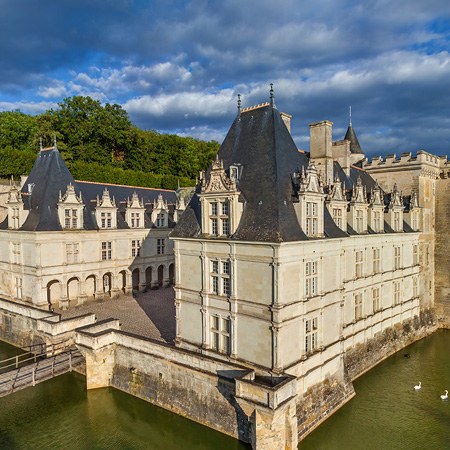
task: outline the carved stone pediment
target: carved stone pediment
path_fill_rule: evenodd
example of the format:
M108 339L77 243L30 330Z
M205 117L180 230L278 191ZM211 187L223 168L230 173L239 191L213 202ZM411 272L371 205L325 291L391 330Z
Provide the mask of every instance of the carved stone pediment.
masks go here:
M304 193L323 193L323 187L321 182L316 168L312 160L310 160L306 172L303 166L302 171L300 175L299 185L299 192Z
M12 185L10 190L8 194L8 197L7 204L23 204L21 193L17 188L15 185Z
M111 198L109 192L107 188L105 188L103 192L102 198L100 200L97 196L97 207L110 208L115 208L116 206L114 197Z
M346 201L344 188L343 183L341 183L337 178L334 183L331 186L330 192L328 193L327 200L329 202L337 201L338 202L342 201Z
M410 204L409 208L410 210L417 209L419 208L418 199L417 193L414 189L411 194Z
M223 161L217 158L212 162L212 166L208 180L203 173L202 182L202 193L219 192L225 192L236 191L236 183L234 179L230 179L225 172L223 165Z
M353 203L365 204L367 203L366 198L366 191L365 186L362 185L362 182L360 177L358 176L356 184L353 189L351 201Z
M77 196L73 185L70 183L67 187L66 193L63 196L60 191L59 194L59 202L60 204L64 204L79 205L83 203L82 201L81 192L80 195L81 196Z
M144 205L142 199L140 200L136 192L133 192L132 198L131 199L127 199L127 208L131 208L140 209L144 208Z
M370 205L373 206L384 206L383 199L383 197L381 189L378 184L377 184L375 188L372 191L370 197Z
M159 194L157 198L157 200L154 200L153 205L153 211L160 210L168 210L168 205L166 201L165 202L161 194Z
M395 207L398 208L403 208L403 199L401 193L398 192L397 186L395 183L393 189L391 196L389 207L391 209Z

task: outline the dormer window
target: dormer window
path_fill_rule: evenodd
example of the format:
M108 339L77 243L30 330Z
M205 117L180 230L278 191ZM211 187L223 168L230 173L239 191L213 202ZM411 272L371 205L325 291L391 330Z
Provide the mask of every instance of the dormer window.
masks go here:
M69 184L66 192L63 196L60 191L58 206L58 214L61 227L68 230L79 229L83 228L83 207L84 207L81 196L77 196L73 185Z
M156 227L165 227L166 225L166 215L163 213L158 213L156 219Z
M318 176L314 163L310 160L306 172L303 166L301 173L295 174L296 180L298 180L298 202L294 203L295 211L301 227L305 234L309 237L322 237L324 232L324 206L325 196L323 192L323 188Z
M138 228L140 227L141 215L142 214L134 212L130 214L131 218L131 222L130 224L131 228Z
M65 219L64 228L68 229L70 228L77 229L78 227L78 211L79 210L75 209L66 208L64 211Z
M140 200L136 192L134 192L132 198L127 200L127 207L125 213L125 219L127 223L130 228L144 228L144 212L145 212L143 200Z
M202 173L202 190L199 196L202 204L202 231L204 234L216 237L227 237L234 233L239 222L242 211L242 204L239 200L239 193L236 186L236 178L232 175L235 168L239 176L239 168L236 166L230 166L230 179L223 168L223 162L217 159L213 163L209 178L207 180Z
M333 208L332 213L332 217L334 221L339 228L342 228L342 209L340 208Z
M101 212L101 228L112 228L112 213L110 212Z
M394 230L396 231L400 231L400 212L394 212Z
M318 204L315 202L306 202L306 236L312 237L317 235L318 225Z
M97 204L95 213L98 227L101 229L111 229L117 227L117 210L115 200L113 196L111 199L109 191L105 188L101 199L97 197Z
M379 211L374 211L373 214L373 228L375 232L377 232L381 231L381 212Z
M356 227L356 231L359 233L363 232L364 228L363 223L364 225L363 218L363 211L361 210L356 210L355 213Z

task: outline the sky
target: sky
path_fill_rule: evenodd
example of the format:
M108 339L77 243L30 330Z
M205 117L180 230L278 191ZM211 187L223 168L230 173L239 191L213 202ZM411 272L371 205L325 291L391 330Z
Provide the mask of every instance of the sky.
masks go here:
M132 122L141 128L222 141L237 112L237 94L241 94L243 107L269 101L269 84L273 82L277 109L292 115L292 135L299 148L309 150L309 124L323 120L333 121L333 140L343 139L349 122L349 107L352 106L352 123L364 152L369 156L425 150L438 154L450 154L450 2L446 0L377 0L365 1L335 0L218 0L214 1L162 0L0 0L0 111L18 110L35 115L54 107L66 97L88 95L105 103L118 103L127 111Z

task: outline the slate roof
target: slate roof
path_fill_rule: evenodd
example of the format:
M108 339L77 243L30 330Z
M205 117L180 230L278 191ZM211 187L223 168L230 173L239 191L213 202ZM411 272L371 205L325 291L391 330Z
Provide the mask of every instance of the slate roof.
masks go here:
M110 196L115 198L118 209L118 228L129 228L120 212L126 209L126 200L136 192L141 200L143 199L148 211L151 211L151 204L161 194L168 204L175 204L177 200L175 191L87 182L75 181L72 175L63 160L56 146L42 150L38 154L32 169L21 190L24 208L29 210L28 217L20 229L27 231L52 231L63 230L59 221L57 207L60 192L64 194L69 184L73 184L77 197L81 194L84 206L83 213L83 229L98 229L93 212L97 195L101 198L105 187L109 190ZM149 227L150 220L146 216L146 226ZM7 223L1 223L2 227L7 227Z
M238 228L231 239L253 241L282 242L308 240L300 226L294 208L291 174L308 166L309 158L304 152L299 152L276 107L272 103L264 106L244 111L236 117L218 152L219 159L223 160L224 169L227 170L231 164L240 164L242 168L238 188L246 202ZM197 195L194 196L171 235L175 237L199 237L201 230L200 203ZM325 217L325 236L330 237L340 237L348 235L338 228L326 210Z
M358 140L355 132L352 126L352 124L349 124L347 131L345 135L344 139L350 141L350 149L351 153L356 154L361 154L365 153L362 150Z

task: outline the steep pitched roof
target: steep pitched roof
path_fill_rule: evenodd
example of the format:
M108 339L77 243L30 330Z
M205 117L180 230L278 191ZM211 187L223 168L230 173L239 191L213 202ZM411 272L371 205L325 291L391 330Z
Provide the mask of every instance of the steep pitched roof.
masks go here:
M218 152L218 156L222 161L226 171L231 164L240 164L243 170L237 185L246 201L240 224L232 239L277 242L302 240L307 239L298 222L292 202L292 189L291 174L303 166L307 167L308 161L307 156L299 152L276 107L270 103L256 108L245 110L236 117ZM198 199L194 197L171 236L178 237L193 237L200 232L200 215Z
M57 205L60 192L65 193L69 184L73 185L77 196L80 196L80 190L63 160L56 146L47 149L43 149L39 152L32 169L22 189L23 198L28 200L24 202L29 212L29 214L21 229L29 231L58 230L62 230L58 217ZM95 227L89 214L84 213L84 228L90 229Z
M38 154L32 169L22 188L22 194L25 209L29 210L28 217L20 229L27 231L54 231L62 229L58 216L58 210L57 206L60 193L64 194L69 184L73 185L77 196L81 196L83 203L83 229L98 229L93 213L92 203L98 196L102 197L105 187L109 190L111 197L115 197L119 211L125 209L127 199L132 197L134 191L147 204L155 201L160 193L168 203L176 204L177 199L175 191L87 182L75 181L72 175L63 160L56 146L46 149L42 149ZM118 228L129 228L119 213L118 218Z
M350 141L350 149L351 153L356 154L361 154L365 153L362 150L355 132L353 128L351 122L349 125L346 133L344 139Z

